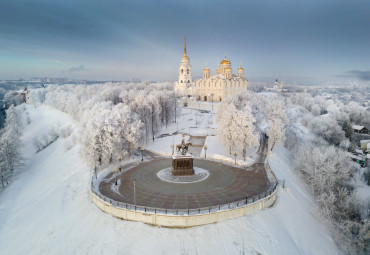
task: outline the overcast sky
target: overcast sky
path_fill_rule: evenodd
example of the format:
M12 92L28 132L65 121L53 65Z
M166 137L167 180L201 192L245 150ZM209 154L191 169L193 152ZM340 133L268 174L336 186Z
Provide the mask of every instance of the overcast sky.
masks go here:
M67 77L74 79L94 79L125 80L133 78L152 80L176 80L178 75L178 69L183 51L183 35L187 35L187 50L191 63L194 77L200 76L203 68L207 65L213 74L226 53L234 69L242 63L247 77L319 77L351 76L370 80L370 1L366 0L302 0L204 1L200 0L192 1L139 1L102 1L92 0L34 1L0 0L0 79L27 78L33 76Z

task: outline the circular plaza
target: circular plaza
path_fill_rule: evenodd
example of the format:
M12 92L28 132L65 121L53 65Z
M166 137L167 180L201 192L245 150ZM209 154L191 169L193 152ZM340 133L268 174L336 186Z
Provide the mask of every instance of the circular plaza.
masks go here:
M206 169L209 175L201 181L196 180L192 182L168 181L161 179L158 175L159 172L171 165L171 159L161 157L149 162L144 162L130 169L115 176L112 173L99 183L99 192L104 196L116 201L143 207L171 209L194 209L221 205L243 200L257 196L267 191L272 186L265 171L263 163L253 165L248 169L236 167L219 162L201 159L194 160L194 164L195 168Z
M276 179L265 161L267 149L267 141L261 143L255 163L246 167L242 167L235 164L228 164L218 161L196 158L193 163L194 173L188 176L175 176L171 174L171 168L172 158L159 156L147 151L143 152L150 156L150 160L126 166L121 172L111 172L98 180L92 180L92 200L100 209L121 219L144 222L148 224L179 228L196 226L218 222L224 220L251 214L270 206L275 202L277 184Z

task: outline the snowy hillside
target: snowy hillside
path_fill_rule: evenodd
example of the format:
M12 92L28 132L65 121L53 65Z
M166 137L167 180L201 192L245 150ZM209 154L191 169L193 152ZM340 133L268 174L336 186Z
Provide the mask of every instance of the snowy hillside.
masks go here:
M273 207L253 215L226 221L217 224L187 229L168 229L149 226L142 223L122 221L100 211L90 200L89 188L90 170L80 157L78 144L69 149L73 143L73 136L78 136L79 127L70 116L46 106L33 107L27 106L30 115L31 123L25 127L23 138L25 162L23 167L4 191L0 193L0 254L340 254L322 220L315 217L312 211L314 201L308 191L290 167L289 154L284 148L276 146L269 162L278 179L286 179L287 190L279 189L277 202ZM74 133L67 139L60 138L45 149L37 153L32 144L35 136L40 137L52 127L71 125Z

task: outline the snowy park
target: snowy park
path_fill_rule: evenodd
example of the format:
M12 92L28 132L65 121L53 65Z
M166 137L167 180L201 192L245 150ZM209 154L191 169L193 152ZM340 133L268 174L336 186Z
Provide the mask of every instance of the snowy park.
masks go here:
M7 125L17 125L21 126L20 152L24 162L17 167L9 184L0 193L1 204L0 209L0 243L7 253L76 253L118 253L124 250L129 254L155 253L190 254L200 253L225 254L237 254L244 252L251 254L336 254L342 253L333 239L332 225L322 217L329 217L316 212L320 208L310 188L296 171L291 152L283 144L278 142L269 145L268 161L278 180L284 181L284 187L280 184L277 193L278 198L274 206L254 214L214 224L187 229L169 229L146 225L145 223L123 221L101 211L91 202L90 185L91 178L98 172L98 176L111 175L114 185L114 176L113 169L121 165L122 171L140 163L142 158L146 161L162 157L169 157L172 153L172 144L180 140L182 130L186 138L204 136L205 138L194 140L195 144L201 143L202 148L195 157L204 159L206 155L210 160L233 166L235 162L234 156L229 153L230 140L224 142L218 133L224 124L217 120L219 114L226 114L218 104L213 111L191 109L179 105L175 124L173 111L167 123L164 116L162 125L158 122L153 140L152 127L150 121L143 125L141 140L139 134L128 129L128 133L137 137L136 141L125 137L124 143L133 144L131 154L129 150L114 157L110 165L110 157L101 156L102 167L94 168L94 163L98 165L100 158L96 156L100 148L95 144L86 143L91 141L90 134L83 130L88 126L91 132L99 123L104 126L105 120L97 121L101 116L108 120L114 116L115 112L110 110L104 111L102 107L120 107L124 122L130 121L135 126L139 125L122 106L86 101L86 108L68 107L73 105L73 100L84 100L81 96L89 93L78 94L74 90L75 97L66 94L67 102L62 95L75 87L56 87L55 88L34 90L34 101L29 104L22 104L12 109L14 118L8 112ZM245 97L249 98L248 106L259 110L249 110L255 121L254 130L261 130L269 134L269 123L262 107L268 108L271 116L279 116L278 107L279 101L270 100L272 105L260 101L277 97L272 93L251 96L247 93ZM238 150L234 143L237 154L236 164L247 169L253 162L258 161L258 147L253 146L245 152L245 161L242 148ZM300 120L293 123L295 139L304 139L308 142L316 137ZM357 179L354 194L366 200L367 186ZM300 107L296 106L283 118L298 118ZM99 105L101 115L97 115L95 105ZM233 141L242 140L239 132ZM299 159L310 160L304 154ZM206 153L204 149L205 143L209 148ZM108 84L106 88L112 90L112 85ZM338 156L337 161L342 160L344 156ZM145 148L143 155L139 148ZM166 242L170 236L173 242ZM199 120L198 127L194 118ZM125 91L130 91L125 84ZM75 89L91 89L89 87ZM299 164L307 164L301 160ZM9 121L19 121L13 124Z

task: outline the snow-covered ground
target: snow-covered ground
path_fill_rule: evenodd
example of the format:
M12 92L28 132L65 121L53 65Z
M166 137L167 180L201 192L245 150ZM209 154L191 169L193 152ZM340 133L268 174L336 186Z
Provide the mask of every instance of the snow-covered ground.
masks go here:
M145 149L164 155L168 156L172 155L171 143L175 145L180 143L182 138L182 134L186 134L184 138L188 141L190 138L189 134L192 136L206 136L204 144L207 145L207 153L202 147L199 157L203 157L207 156L208 159L213 159L220 160L231 163L234 163L235 158L230 156L226 148L223 147L216 136L217 131L216 118L216 112L214 111L194 109L184 108L180 108L177 123L171 123L167 128L163 128L156 137L155 141L149 140L146 145ZM241 155L237 155L237 163L240 165L248 165L254 161L258 147L247 152L247 156L245 162ZM210 103L204 102L200 107L211 104Z
M41 106L36 109L28 106L32 123L26 126L23 139L25 160L24 165L8 187L0 195L0 254L7 254L340 254L321 220L312 214L313 200L304 184L290 167L289 154L284 148L277 146L269 161L273 170L279 179L285 179L288 190L279 189L277 201L273 207L255 214L211 225L186 229L168 229L149 226L142 223L119 220L101 211L91 202L89 191L91 171L80 158L78 144L66 151L67 140L60 138L40 153L35 153L32 142L34 136L40 136L51 127L59 124L72 126L76 135L78 131L78 125L67 115L49 107Z

